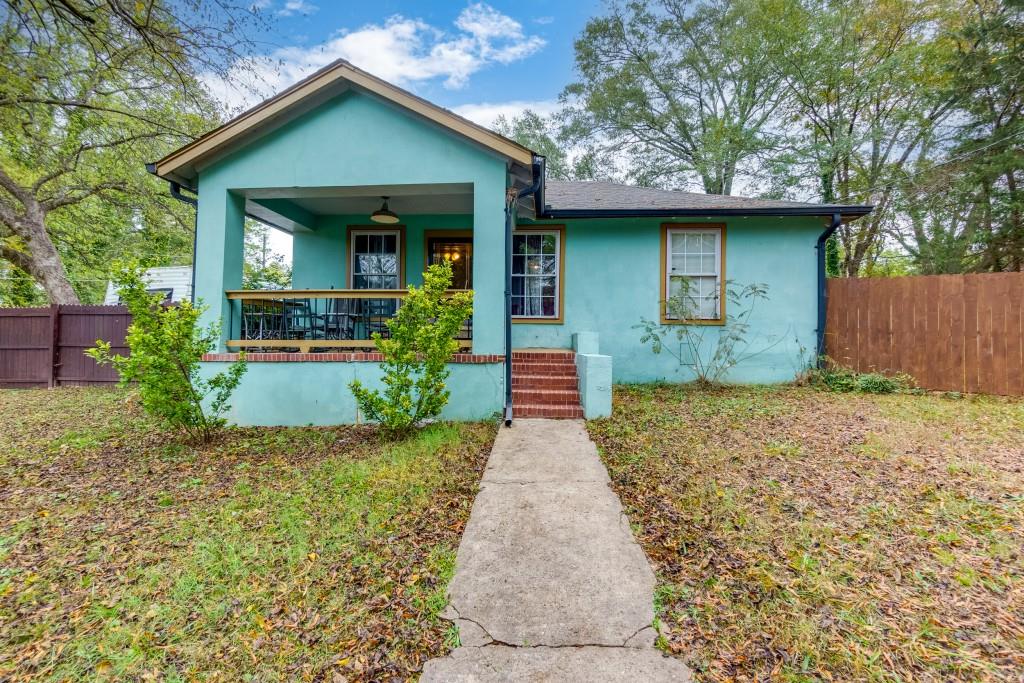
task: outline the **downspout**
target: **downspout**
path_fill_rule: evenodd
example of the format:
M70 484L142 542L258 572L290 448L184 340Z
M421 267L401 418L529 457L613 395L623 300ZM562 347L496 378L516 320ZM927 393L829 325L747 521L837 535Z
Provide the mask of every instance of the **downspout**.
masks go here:
M173 181L169 181L170 187L170 195L176 199L192 206L195 210L194 215L193 238L193 248L191 269L190 298L190 302L194 304L195 300L196 263L197 247L198 213L198 201L197 197L190 197L181 193L181 185Z
M816 364L820 367L825 351L825 335L827 304L826 242L834 234L841 224L841 214L834 212L829 226L819 237L816 244L818 285L817 326Z
M505 397L504 420L506 427L511 426L513 414L512 381L512 308L511 304L512 274L512 243L515 215L519 199L531 194L537 195L543 181L543 163L541 157L534 156L532 166L533 183L529 187L518 190L508 188L505 205L505 287L504 291L505 305ZM535 207L536 215L540 215L543 207Z

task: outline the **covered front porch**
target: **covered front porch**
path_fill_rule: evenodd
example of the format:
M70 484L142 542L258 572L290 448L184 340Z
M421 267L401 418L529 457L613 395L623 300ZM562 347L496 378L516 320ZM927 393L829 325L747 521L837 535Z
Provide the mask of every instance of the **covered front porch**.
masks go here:
M151 170L177 188L186 188L198 194L194 293L205 307L204 322L222 325L219 348L205 359L204 372L211 372L246 349L251 364L232 400L230 419L237 424L336 424L361 420L348 384L355 378L370 389L382 386L382 374L371 338L374 332L387 333L387 319L400 309L407 285L420 283L427 264L442 257L461 264L453 288L473 288L473 313L458 335L462 350L451 363L450 398L441 416L447 419L481 419L503 411L509 390L505 307L506 203L510 192L519 195L516 213L534 216L542 164L532 151L339 60L154 164ZM253 291L243 288L244 225L249 216L292 234L292 282L290 290ZM385 224L372 219L385 200L396 219Z
M300 188L262 188L229 191L229 202L241 209L240 215L228 215L227 234L243 231L245 217L255 219L291 234L293 251L291 289L245 289L231 285L241 282L241 259L224 269L219 294L222 304L224 351L299 353L327 353L373 351L373 333L388 335L387 320L398 311L410 285L421 285L423 273L429 265L446 259L453 267L452 290L475 290L474 311L456 337L462 353L498 354L503 351L503 289L504 245L502 229L486 235L475 229L477 208L473 183L428 184ZM196 285L201 295L210 286Z

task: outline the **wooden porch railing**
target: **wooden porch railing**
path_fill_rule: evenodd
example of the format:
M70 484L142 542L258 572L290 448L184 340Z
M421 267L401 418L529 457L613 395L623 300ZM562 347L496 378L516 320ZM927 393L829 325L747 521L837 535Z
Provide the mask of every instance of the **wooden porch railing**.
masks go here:
M317 350L374 348L372 334L376 332L386 337L388 333L387 320L394 316L408 292L404 290L295 289L289 290L227 290L226 295L229 301L228 330L240 329L240 338L227 341L228 348L257 349L295 349L303 354ZM470 348L472 341L472 321L470 317L456 338L461 348Z

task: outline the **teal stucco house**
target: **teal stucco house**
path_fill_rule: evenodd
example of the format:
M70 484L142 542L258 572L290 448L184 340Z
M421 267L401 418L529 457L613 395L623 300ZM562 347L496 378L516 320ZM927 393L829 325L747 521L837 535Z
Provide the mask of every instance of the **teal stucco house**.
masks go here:
M445 258L453 263L455 287L475 290L474 312L459 336L462 349L451 365L449 419L475 419L493 416L600 416L611 411L611 382L688 381L693 370L640 344L642 318L671 323L664 299L684 280L699 299L699 318L713 336L725 321L724 282L767 284L769 297L751 318L751 339L773 339L771 348L732 369L729 382L756 383L790 381L819 346L823 325L823 239L842 222L867 214L871 207L824 205L676 192L598 182L563 182L546 179L544 159L522 146L339 60L154 164L149 170L170 182L173 195L197 204L194 292L208 307L207 318L222 320L222 349L206 358L205 367L212 370L247 349L250 367L232 401L232 419L239 424L328 424L356 422L360 417L347 385L355 377L372 386L381 376L370 338L400 306L405 286L419 283L427 263ZM249 215L293 235L293 290L243 291L243 225Z

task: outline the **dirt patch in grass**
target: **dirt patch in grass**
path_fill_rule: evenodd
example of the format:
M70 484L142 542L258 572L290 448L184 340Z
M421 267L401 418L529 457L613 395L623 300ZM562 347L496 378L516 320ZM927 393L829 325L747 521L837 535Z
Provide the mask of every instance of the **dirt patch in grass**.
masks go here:
M427 659L445 654L454 642L454 631L440 617L457 547L495 430L491 425L438 424L400 443L384 443L367 427L231 429L211 445L196 449L158 430L140 414L129 393L117 390L70 389L55 391L0 391L0 680L138 679L145 680L400 680L413 678Z
M1020 680L1024 666L1024 403L998 399L903 395L881 396L837 395L801 388L742 388L705 392L682 387L618 387L613 418L589 424L619 494L659 578L656 605L664 634L661 647L687 661L700 680L885 681Z

